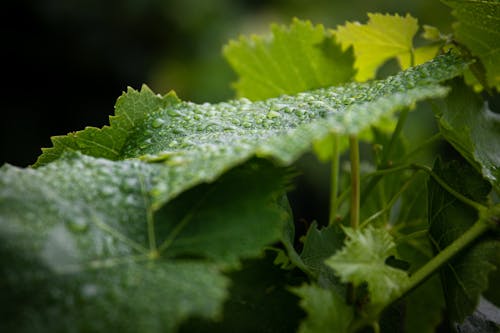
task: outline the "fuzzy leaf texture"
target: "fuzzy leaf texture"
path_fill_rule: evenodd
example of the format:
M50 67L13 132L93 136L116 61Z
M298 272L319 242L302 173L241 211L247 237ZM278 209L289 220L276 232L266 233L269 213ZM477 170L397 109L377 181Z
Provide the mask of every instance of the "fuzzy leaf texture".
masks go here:
M389 266L385 262L388 257L396 255L396 246L390 234L384 229L376 229L370 226L359 232L349 228L344 229L348 237L348 240L343 248L325 261L328 266L332 267L341 278L343 282L351 282L354 286L358 286L365 282L368 284L368 289L370 293L370 301L375 304L383 304L400 292L400 290L408 283L408 276L406 272Z
M239 81L234 84L238 96L258 100L330 86L350 81L353 77L355 72L353 66L354 58L351 50L342 51L331 32L326 30L322 25L312 25L311 22L294 19L290 26L272 25L270 34L262 35L242 36L236 41L231 41L223 49L224 55L239 77Z
M171 332L188 316L215 318L221 315L222 305L227 296L228 279L221 270L239 266L239 259L258 256L265 245L279 240L287 213L282 211L276 203L276 198L282 195L284 186L283 171L266 164L250 163L227 174L213 184L198 187L185 193L157 211L153 207L155 188L164 186L167 178L166 167L160 164L147 164L137 160L113 161L72 153L37 169L21 169L6 165L0 169L0 308L2 315L0 330L7 332L63 332L74 331Z
M496 87L500 92L500 61L497 60L500 58L500 1L496 0L441 0L453 9L452 13L458 21L453 25L455 38L469 49L473 55L480 59L486 71L487 82L490 87Z
M460 323L475 310L480 296L488 287L489 283L493 284L497 281L488 281L489 273L499 268L495 265L500 264L500 240L488 237L483 237L465 251L454 258L441 271L441 279L449 318L454 322ZM472 226L478 219L477 211L466 205L447 192L431 178L428 185L429 197L429 231L436 253L450 244ZM464 160L454 160L444 163L437 159L433 171L449 184L453 184L455 190L467 197L478 202L487 202L487 194L491 191L491 187L472 166Z
M53 138L54 147L44 149L36 165L42 165L58 158L62 152L77 150L88 155L116 160L139 157L145 161L162 163L168 167L167 183L153 204L156 208L188 188L200 183L212 181L228 170L254 156L269 158L283 165L289 164L310 149L312 143L322 139L334 132L343 135L356 134L379 122L403 107L408 107L421 100L442 97L448 92L437 83L461 74L468 64L454 54L447 54L425 64L408 70L382 81L321 89L252 103L244 99L214 104L197 104L179 101L171 94L163 97L154 94L146 86L140 91L130 90L119 98L116 108L116 116L111 117L111 125L101 129L89 128L79 132Z
M348 22L344 26L340 26L334 31L335 35L344 48L352 46L356 57L355 68L357 69L356 80L361 81L365 81L375 77L377 69L388 60L394 58L398 58L403 69L407 68L411 65L411 61L413 50L413 38L418 30L418 21L409 14L404 17L397 15L370 13L368 15L369 19L367 23L363 25L358 22ZM436 54L435 49L423 49L418 52L418 59L414 59L414 63L417 64L429 60Z

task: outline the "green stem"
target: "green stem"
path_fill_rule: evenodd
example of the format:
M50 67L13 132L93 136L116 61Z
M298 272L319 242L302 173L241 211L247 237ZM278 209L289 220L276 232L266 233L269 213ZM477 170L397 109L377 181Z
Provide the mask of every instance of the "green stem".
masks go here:
M434 144L435 144L435 142L442 139L442 133L438 132L423 142L417 147L405 155L402 160L407 161L412 157L418 154L423 150Z
M339 138L337 134L332 134L333 143L333 147L331 165L331 173L330 196L330 205L329 226L335 223L337 215L338 203L338 192L339 170Z
M380 210L373 214L362 222L360 225L361 228L365 227L367 224L376 219L383 214L389 211L395 203L400 196L405 192L408 187L413 181L414 180L417 173L415 172L400 188L399 190L384 207Z
M415 169L422 170L429 174L437 183L457 199L470 206L480 212L487 210L487 206L472 200L466 197L452 188L442 179L438 175L434 173L430 167L416 164L412 164L411 167Z
M412 290L428 278L458 253L469 245L480 236L490 229L491 225L487 221L480 219L470 228L458 238L440 252L411 276L410 277L408 283L402 288L401 292L392 299L391 302L395 301Z
M358 138L353 135L349 137L350 149L351 173L351 201L350 216L351 226L353 229L357 229L359 225L360 198L360 172L359 145Z

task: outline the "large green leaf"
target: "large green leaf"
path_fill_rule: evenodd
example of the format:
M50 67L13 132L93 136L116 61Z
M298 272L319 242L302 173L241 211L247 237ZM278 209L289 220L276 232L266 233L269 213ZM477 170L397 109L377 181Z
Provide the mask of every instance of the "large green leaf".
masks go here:
M496 0L441 0L453 9L452 14L458 19L454 26L455 38L461 43L465 45L471 51L472 55L478 57L481 61L486 71L486 75L489 86L496 86L500 91L500 63L498 60L500 56L500 1Z
M37 166L57 159L64 150L77 150L93 156L119 159L141 157L145 160L159 162L168 166L168 184L157 201L159 205L185 190L201 182L212 181L224 172L256 155L273 159L283 164L289 164L310 148L313 142L324 138L334 132L345 135L358 133L386 118L398 109L409 106L420 100L444 96L448 90L436 84L460 74L466 65L462 59L452 54L448 54L423 65L406 71L382 81L321 89L292 96L284 96L254 103L243 99L211 105L175 101L171 95L164 97L157 96L145 87L139 92L131 89L118 100L116 113L125 120L128 114L141 115L131 120L133 126L123 122L112 122L111 126L100 129L90 128L62 137L53 137L54 147L46 149L39 159ZM110 151L118 152L111 157Z
M500 192L500 115L491 111L488 106L479 95L475 94L472 89L460 82L454 80L452 93L445 99L436 104L438 105L440 131L443 135L460 153L465 158L487 179L488 179L497 191Z
M165 187L169 176L166 165L145 163L137 160L113 161L74 153L37 169L20 169L6 165L0 169L0 306L7 315L0 323L1 331L48 331L55 332L80 331L170 332L186 317L193 315L215 318L221 314L222 304L227 296L228 280L220 270L239 266L239 259L260 255L264 246L278 240L281 236L284 219L289 217L276 203L284 188L283 171L261 161L250 162L230 172L213 184L197 187L181 195L164 207L156 209L153 204L160 188Z
M480 295L488 288L488 277L490 272L496 268L500 251L500 241L483 237L465 251L456 257L441 271L442 285L449 314L451 321L461 322L476 309ZM429 231L435 250L439 251L450 244L467 230L478 218L477 212L457 199L442 188L432 179L428 183L429 193ZM452 185L456 191L469 198L478 202L483 202L487 200L486 196L491 190L490 185L467 163L463 160L453 160L443 165L438 159L433 170L447 183Z
M290 26L272 25L271 34L262 36L256 35L249 37L242 36L238 41L231 41L224 48L224 55L238 75L240 79L235 85L238 96L256 100L279 96L285 94L293 94L308 90L335 85L350 81L354 75L352 49L343 52L330 31L326 31L322 25L313 26L311 22L294 19Z

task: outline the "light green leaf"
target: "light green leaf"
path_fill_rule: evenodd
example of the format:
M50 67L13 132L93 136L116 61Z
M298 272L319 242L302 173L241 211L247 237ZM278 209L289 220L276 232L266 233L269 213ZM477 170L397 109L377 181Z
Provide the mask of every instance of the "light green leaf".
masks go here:
M353 64L354 60L351 49L343 52L330 31L326 31L322 25L312 25L311 22L294 19L290 26L271 25L271 34L265 35L242 36L238 41L231 41L223 49L224 55L239 77L238 81L234 86L239 97L244 97L254 100L258 100L330 86L350 81L354 75Z
M308 316L301 324L298 331L300 333L344 333L349 332L349 326L354 317L353 308L347 305L343 299L334 291L322 288L318 286L305 284L300 287L292 289L297 295L301 297L300 306L307 312Z
M500 63L498 60L500 56L500 3L498 0L441 0L447 5L453 8L452 14L458 19L454 26L455 38L469 49L472 54L480 59L486 71L487 80L490 87L496 87L500 91Z
M77 331L170 332L189 316L216 318L221 314L222 304L227 296L228 279L222 273L222 269L237 267L240 259L260 256L263 247L280 239L285 215L275 201L284 191L283 171L265 163L250 162L232 171L213 184L201 186L183 194L157 211L153 206L158 187L165 187L168 179L168 168L161 164L144 163L137 160L111 161L73 153L38 169L20 169L6 165L0 169L0 305L10 305L6 311L11 314L0 325L2 331Z
M403 54L398 56L398 60L402 69L412 66L412 62L417 65L428 61L434 58L438 53L442 45L436 44L429 44L431 45L426 45L414 49L413 54ZM413 55L413 59L412 58Z
M401 108L410 106L421 100L445 96L447 89L436 84L460 74L466 65L462 59L450 54L381 81L321 89L252 103L248 100L243 99L211 105L207 103L201 105L188 102L173 102L170 95L163 98L154 94L146 86L139 92L131 89L119 99L116 111L124 120L129 113L138 115L131 126L116 122L102 129L89 128L66 136L53 138L54 148L45 149L37 164L41 165L55 159L65 150L78 150L82 153L100 157L110 150L120 152L112 158L119 159L140 157L146 161L162 163L168 167L167 185L155 199L153 206L157 207L194 185L214 180L226 171L254 156L269 158L285 165L289 164L311 148L312 142L320 140L334 132L344 135L356 134L379 122Z
M490 110L488 104L484 102L482 98L461 82L456 81L452 85L453 89L450 95L445 99L437 103L438 109L440 130L443 135L464 158L476 168L494 187L500 193L500 116Z
M417 20L408 14L404 17L397 15L370 13L368 15L369 19L368 23L364 25L357 22L349 22L342 26L337 27L334 34L345 49L353 45L356 58L355 67L358 71L356 75L356 80L361 81L365 81L374 78L377 69L389 59L397 57L410 57L413 47L413 38L418 30L418 24ZM400 65L406 65L406 63Z
M442 287L444 292L449 318L455 322L461 322L474 311L478 303L480 295L488 288L488 281L489 273L496 269L499 261L500 241L492 238L483 237L464 252L458 255L445 267L441 270ZM429 196L429 232L436 251L440 251L450 244L472 226L478 218L476 211L455 198L430 178L428 186ZM486 202L488 193L492 190L490 185L482 179L481 175L470 165L464 160L453 160L445 164L437 159L433 171L448 184L453 184L454 189L463 195L477 202Z
M384 229L375 229L370 226L359 232L349 228L344 229L348 237L344 248L336 253L325 261L328 266L332 267L339 276L343 282L351 282L355 287L367 282L371 303L376 304L383 304L400 292L400 290L408 283L408 277L407 273L401 270L388 266L385 262L388 257L396 255L396 246L390 234Z

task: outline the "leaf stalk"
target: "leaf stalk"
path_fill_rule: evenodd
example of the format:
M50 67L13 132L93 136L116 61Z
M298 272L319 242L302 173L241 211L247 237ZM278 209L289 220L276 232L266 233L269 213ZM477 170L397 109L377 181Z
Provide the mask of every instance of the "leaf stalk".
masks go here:
M357 229L359 225L360 209L360 167L359 148L359 144L357 136L353 135L349 137L350 150L351 172L351 201L350 216L351 226L353 229Z

